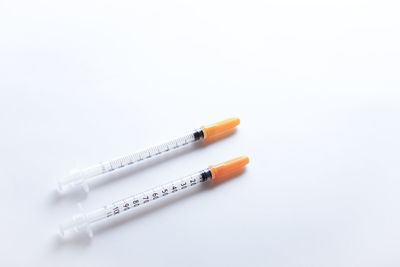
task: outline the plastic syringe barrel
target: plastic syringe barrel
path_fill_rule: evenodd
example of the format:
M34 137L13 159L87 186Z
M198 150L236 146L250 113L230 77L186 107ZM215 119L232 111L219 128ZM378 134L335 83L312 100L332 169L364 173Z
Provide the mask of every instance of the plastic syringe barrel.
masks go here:
M160 199L168 195L200 184L212 178L212 171L208 168L201 171L174 181L153 188L112 203L91 212L85 213L82 211L78 214L74 215L70 221L60 226L60 233L63 237L66 232L73 230L76 232L86 230L91 237L93 235L89 225L95 222L107 218L112 217L155 200Z
M58 183L58 190L61 192L68 188L80 185L87 193L89 189L86 183L87 179L119 169L162 154L186 145L204 138L204 134L202 129L197 129L188 134L158 145L130 154L113 159L109 161L102 162L87 168L79 170L73 170L70 174L62 179Z
M59 180L58 187L59 192L62 192L69 188L72 188L76 186L81 186L85 192L89 191L87 180L93 177L113 171L142 161L157 156L199 140L204 139L206 140L213 137L221 134L234 128L241 123L238 118L230 118L225 120L202 127L191 132L190 133L161 144L130 154L113 159L112 160L99 163L87 168L74 170L67 176Z
M90 225L95 222L107 218L115 216L155 200L160 199L176 192L199 185L211 179L218 179L235 173L249 163L249 158L243 156L215 165L211 165L210 167L195 173L162 185L131 196L104 206L91 212L85 213L82 211L78 214L74 215L70 221L60 226L60 233L63 237L66 232L73 230L76 232L86 230L91 238L93 235Z

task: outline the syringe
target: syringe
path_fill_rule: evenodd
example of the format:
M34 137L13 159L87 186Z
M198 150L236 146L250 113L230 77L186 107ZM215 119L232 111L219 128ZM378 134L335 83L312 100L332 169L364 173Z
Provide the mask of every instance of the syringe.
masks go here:
M95 177L124 167L130 165L140 162L186 145L190 143L215 136L234 128L241 122L238 118L230 118L210 125L201 127L185 135L155 146L127 155L116 158L109 161L102 162L86 168L71 171L70 175L64 177L58 181L58 190L61 192L67 189L80 185L86 193L90 190L87 183L87 179Z
M235 174L250 162L248 157L243 156L216 165L212 165L205 169L176 180L131 196L104 206L91 212L86 213L82 212L73 216L70 221L60 226L60 234L64 237L66 233L72 231L78 232L85 230L91 238L93 235L91 228L91 224L118 215L155 200L160 199L176 192L202 184L207 181L213 180Z

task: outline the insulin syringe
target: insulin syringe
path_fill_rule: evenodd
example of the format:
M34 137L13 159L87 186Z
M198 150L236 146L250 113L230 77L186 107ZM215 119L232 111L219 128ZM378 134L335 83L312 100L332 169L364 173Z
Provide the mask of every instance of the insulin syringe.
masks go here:
M202 139L206 139L218 135L235 127L241 122L238 118L230 118L210 125L203 126L185 135L155 146L130 154L126 155L107 161L102 162L86 168L71 171L70 175L64 177L58 181L58 190L62 192L69 188L72 188L78 185L82 187L85 192L89 191L87 180L106 173L140 162L178 148Z
M216 165L212 165L205 169L179 179L128 197L104 206L91 212L82 212L73 216L70 221L60 226L60 234L64 237L66 233L73 231L74 232L86 231L91 238L93 234L91 228L91 224L105 219L113 217L155 200L164 198L169 195L188 188L191 188L204 183L210 180L214 180L219 178L237 174L249 161L248 157L243 156Z

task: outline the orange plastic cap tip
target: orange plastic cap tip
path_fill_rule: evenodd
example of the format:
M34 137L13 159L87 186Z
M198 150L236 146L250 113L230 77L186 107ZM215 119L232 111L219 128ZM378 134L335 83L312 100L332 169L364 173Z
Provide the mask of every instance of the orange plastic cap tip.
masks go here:
M238 118L230 118L225 120L209 125L201 127L204 133L204 139L206 139L210 137L218 135L235 127L240 124L240 119Z
M231 174L238 172L242 168L249 163L249 158L245 156L241 156L225 162L216 165L212 165L208 167L211 169L213 179L222 177Z

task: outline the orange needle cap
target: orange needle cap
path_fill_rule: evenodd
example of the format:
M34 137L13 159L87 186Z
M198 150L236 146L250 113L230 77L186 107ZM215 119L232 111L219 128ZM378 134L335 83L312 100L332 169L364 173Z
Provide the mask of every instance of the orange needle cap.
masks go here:
M212 173L212 177L213 179L222 177L237 172L241 169L247 164L249 163L249 158L245 156L241 156L225 162L216 165L212 165L210 166L209 167Z
M235 127L240 124L240 119L238 118L230 118L216 123L201 127L204 133L204 139L206 139L210 137L218 135Z

